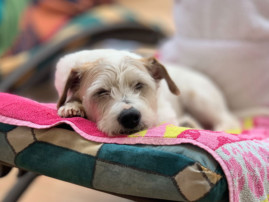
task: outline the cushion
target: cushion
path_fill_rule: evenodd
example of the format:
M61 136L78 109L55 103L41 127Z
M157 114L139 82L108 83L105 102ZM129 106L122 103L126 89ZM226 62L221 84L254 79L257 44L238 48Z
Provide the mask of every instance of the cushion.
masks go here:
M109 137L97 129L96 124L80 117L66 118L59 117L54 104L39 103L29 99L5 93L0 93L0 161L10 165L87 187L115 193L178 201L227 201L228 197L230 201L237 201L247 199L254 201L266 200L268 195L269 165L269 117L263 117L249 118L244 121L242 129L235 131L218 131L198 130L175 126L168 123L164 123L154 128L148 129L128 136L124 135Z

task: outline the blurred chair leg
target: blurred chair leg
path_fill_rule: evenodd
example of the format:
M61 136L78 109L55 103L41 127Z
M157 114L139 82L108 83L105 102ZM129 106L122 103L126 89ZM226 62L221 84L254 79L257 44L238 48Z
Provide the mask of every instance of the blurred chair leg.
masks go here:
M11 171L12 167L7 166L3 165L0 164L0 178L5 176Z
M18 200L24 192L30 185L39 175L31 172L28 172L23 175L19 177L18 178L16 183L15 184L6 195L3 200L3 202L14 202L18 201Z

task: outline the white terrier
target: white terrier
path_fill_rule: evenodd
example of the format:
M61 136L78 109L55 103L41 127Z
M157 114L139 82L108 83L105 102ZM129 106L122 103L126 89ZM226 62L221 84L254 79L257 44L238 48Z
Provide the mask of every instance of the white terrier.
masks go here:
M63 117L70 117L77 116L86 117L90 120L96 122L99 129L109 135L124 134L130 134L148 128L153 127L162 122L168 122L179 125L201 128L201 125L211 127L215 130L225 130L239 127L239 122L228 110L224 97L214 84L207 78L203 75L183 67L171 65L166 65L167 69L154 58L143 58L136 54L125 51L111 50L100 50L82 51L67 55L60 59L57 65L56 70L55 85L59 95L58 108L58 114ZM180 86L181 92L181 97L179 90L177 86ZM170 78L169 73L173 79Z

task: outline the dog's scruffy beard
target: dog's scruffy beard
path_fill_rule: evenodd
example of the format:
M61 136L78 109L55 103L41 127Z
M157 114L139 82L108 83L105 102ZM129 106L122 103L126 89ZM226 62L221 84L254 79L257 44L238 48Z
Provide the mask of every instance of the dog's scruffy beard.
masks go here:
M109 135L120 134L131 134L142 130L148 128L150 128L156 125L158 121L156 111L155 104L156 100L154 100L155 95L154 95L148 99L144 97L141 98L141 95L137 94L130 95L132 96L127 96L128 102L122 101L119 99L109 98L102 101L95 101L89 102L88 107L86 103L85 108L87 116L92 116L94 112L98 128ZM125 109L130 109L132 108L136 110L141 114L141 119L138 125L132 128L126 128L122 126L118 120L121 112Z

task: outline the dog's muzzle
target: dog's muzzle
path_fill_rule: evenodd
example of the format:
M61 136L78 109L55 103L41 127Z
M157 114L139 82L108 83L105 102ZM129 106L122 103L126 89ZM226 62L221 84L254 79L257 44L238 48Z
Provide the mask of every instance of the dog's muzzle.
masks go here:
M132 107L133 108L125 109L120 113L118 117L118 121L124 128L129 129L133 129L139 125L141 117L141 113L139 111Z

